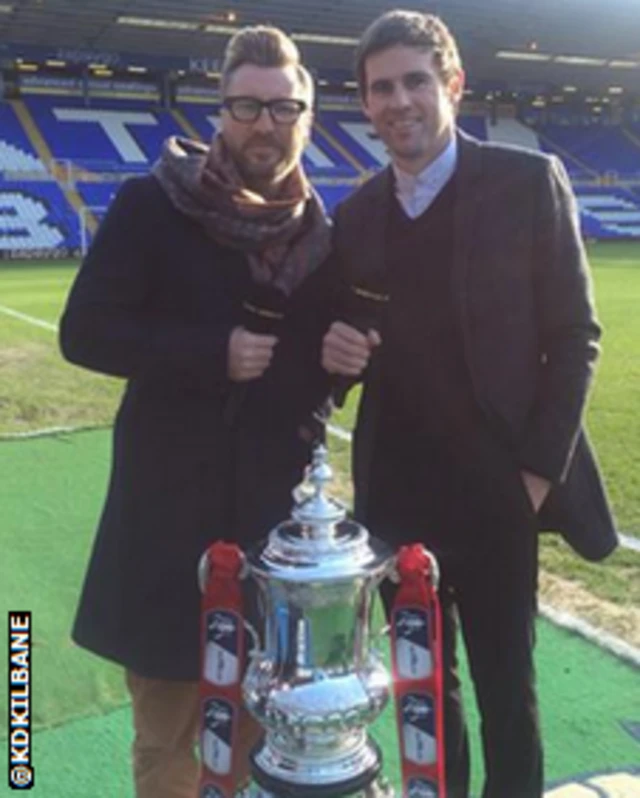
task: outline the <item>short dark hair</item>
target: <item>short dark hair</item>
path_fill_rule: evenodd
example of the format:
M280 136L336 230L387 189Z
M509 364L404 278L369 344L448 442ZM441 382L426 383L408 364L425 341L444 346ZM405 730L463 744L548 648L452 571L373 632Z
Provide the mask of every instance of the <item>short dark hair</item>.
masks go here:
M366 97L366 59L374 54L398 45L412 47L433 53L435 65L442 80L446 84L461 66L461 61L457 44L453 36L444 22L435 15L403 10L393 10L384 14L371 23L361 37L355 56L356 75L361 96Z
M221 73L221 87L223 95L225 94L231 77L236 70L246 64L268 68L295 67L299 83L311 106L313 102L313 80L309 72L301 63L300 53L294 41L278 28L260 25L241 29L232 36L226 47Z

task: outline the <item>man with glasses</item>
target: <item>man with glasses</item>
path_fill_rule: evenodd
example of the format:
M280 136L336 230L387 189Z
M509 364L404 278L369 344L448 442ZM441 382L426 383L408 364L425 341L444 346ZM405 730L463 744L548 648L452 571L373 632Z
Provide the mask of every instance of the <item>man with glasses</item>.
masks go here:
M323 207L301 168L301 155L311 132L313 87L293 42L275 28L258 27L241 30L229 42L222 72L221 129L209 146L181 138L169 139L151 175L126 182L112 206L74 283L60 327L63 355L80 366L128 380L115 425L111 480L73 631L76 643L124 666L133 705L135 740L132 748L137 798L195 798L198 778L194 744L198 731L199 627L200 599L196 579L198 559L215 538L233 541L245 549L291 513L291 493L311 455L306 421L327 390L328 379L318 363L322 328L312 329L310 277L328 252L329 230ZM277 306L278 325L267 330L251 326L246 309L257 294ZM247 747L253 738L246 717L237 738ZM238 788L247 774L237 773Z

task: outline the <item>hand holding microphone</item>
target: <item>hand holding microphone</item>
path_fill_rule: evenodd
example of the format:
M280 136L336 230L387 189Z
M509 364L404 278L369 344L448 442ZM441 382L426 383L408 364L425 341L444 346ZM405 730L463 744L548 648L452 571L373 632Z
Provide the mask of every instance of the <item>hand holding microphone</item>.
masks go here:
M343 292L340 320L333 323L323 339L322 364L326 371L334 375L334 399L336 406L341 407L349 389L367 368L374 350L380 345L382 340L379 331L384 311L389 299L383 276L379 275L376 285L369 280L366 288L358 285L346 285Z
M261 377L270 364L273 357L273 351L278 340L276 336L255 334L243 327L239 326L233 329L229 340L228 355L228 377L235 382L245 382Z
M337 375L356 378L360 376L368 364L373 349L381 343L380 336L376 329L371 329L364 333L342 321L337 321L332 324L323 340L322 364L327 372Z
M228 354L228 375L231 380L237 382L246 382L259 377L265 372L272 360L275 346L278 340L277 333L285 314L286 296L278 289L270 285L254 284L250 293L245 299L242 306L242 324L233 329L229 339Z
M235 422L244 402L249 382L262 376L272 362L275 347L278 341L277 333L284 318L287 298L283 292L271 285L255 283L243 302L242 309L242 323L233 329L229 338L228 351L228 377L236 384L229 394L224 413L225 422L230 425Z

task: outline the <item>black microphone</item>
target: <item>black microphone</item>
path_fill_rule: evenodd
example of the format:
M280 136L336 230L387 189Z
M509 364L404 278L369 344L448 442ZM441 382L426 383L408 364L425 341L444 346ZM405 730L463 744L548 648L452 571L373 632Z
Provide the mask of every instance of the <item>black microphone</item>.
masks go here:
M285 317L285 313L288 297L279 289L271 284L252 283L251 289L243 301L240 316L240 325L251 333L263 335L278 335L279 329ZM224 410L224 420L229 425L233 424L237 418L249 387L249 381L234 384L227 400Z
M262 284L254 283L248 296L243 300L241 322L242 326L250 332L265 335L277 335L280 326L285 316L285 311L288 300L287 296L279 289L271 284Z
M367 279L356 283L345 283L341 291L341 295L338 301L338 320L342 321L365 335L372 329L380 332L389 297L386 275L379 273L374 275L367 275ZM343 406L349 389L359 381L359 377L352 377L341 375L335 375L333 382L333 397L334 405L339 408Z

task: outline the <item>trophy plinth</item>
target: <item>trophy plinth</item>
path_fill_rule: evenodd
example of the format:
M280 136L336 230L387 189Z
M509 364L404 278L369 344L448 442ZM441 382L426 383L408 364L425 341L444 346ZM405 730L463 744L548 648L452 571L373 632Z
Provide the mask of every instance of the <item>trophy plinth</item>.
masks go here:
M281 524L247 555L248 572L259 586L264 615L263 648L253 654L243 685L245 705L266 731L264 740L251 754L254 777L266 795L329 798L348 795L363 796L387 795L383 787L374 792L381 765L380 751L366 730L382 711L389 698L390 678L380 656L372 645L371 610L376 588L394 566L394 554L384 543L370 537L366 529L349 519L343 505L325 495L325 486L333 477L324 446L317 446L290 520Z

